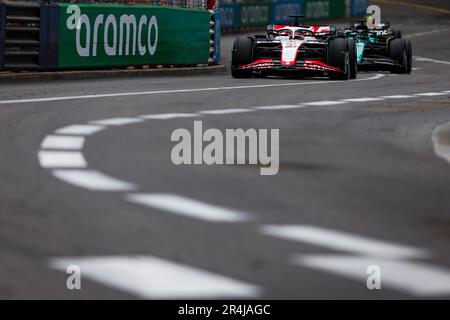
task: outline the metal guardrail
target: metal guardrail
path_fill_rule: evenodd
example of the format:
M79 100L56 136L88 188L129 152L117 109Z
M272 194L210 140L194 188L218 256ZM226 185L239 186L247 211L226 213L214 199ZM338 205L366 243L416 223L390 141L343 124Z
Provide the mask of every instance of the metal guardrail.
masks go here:
M0 0L1 14L0 21L1 25L0 28L1 32L0 41L2 48L0 48L0 65L6 69L31 69L39 67L40 15L40 4L35 2L17 1L8 1Z

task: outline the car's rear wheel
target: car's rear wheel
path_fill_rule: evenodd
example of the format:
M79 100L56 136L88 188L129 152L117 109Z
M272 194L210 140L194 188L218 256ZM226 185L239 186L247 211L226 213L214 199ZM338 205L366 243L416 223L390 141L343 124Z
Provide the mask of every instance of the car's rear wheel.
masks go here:
M404 39L400 39L396 38L389 42L389 57L399 64L391 69L391 73L400 74L410 73L412 69L412 51L410 43Z
M245 36L240 36L235 38L232 52L231 69L232 76L235 78L249 78L253 75L251 70L246 70L238 69L239 66L245 65L250 63L253 61L254 41L251 37Z
M329 41L327 56L327 63L331 66L338 68L343 72L330 72L329 77L330 80L348 80L350 76L350 54L349 49L346 38L334 38Z

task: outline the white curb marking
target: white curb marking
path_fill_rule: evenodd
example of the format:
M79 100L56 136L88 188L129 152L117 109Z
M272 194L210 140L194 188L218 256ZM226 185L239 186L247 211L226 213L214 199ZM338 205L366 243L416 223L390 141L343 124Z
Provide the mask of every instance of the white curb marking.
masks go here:
M294 109L305 108L306 106L299 104L297 105L281 105L267 106L263 106L255 107L252 109L261 110L285 110Z
M413 95L391 95L387 96L380 96L380 98L387 99L400 99L415 98L415 96Z
M228 109L224 109L208 110L199 111L198 113L200 114L211 115L222 115L226 114L245 113L250 112L254 111L254 110L246 108L232 108Z
M414 95L419 96L425 96L425 97L440 96L447 95L447 93L445 92L429 92L425 93L419 93Z
M442 32L446 32L446 31L450 30L450 29L446 28L441 28L443 29L437 29L423 32L415 33L403 36L406 38L408 38L419 37L429 35Z
M67 183L75 186L93 191L131 191L136 189L136 186L134 184L119 180L115 178L94 170L55 170L51 173L57 178Z
M450 163L450 145L446 145L437 143L435 141L434 145L434 149L435 153L438 157L443 159L449 163Z
M432 141L435 153L437 157L441 158L450 163L450 122L438 126L434 129L432 137Z
M417 61L430 62L440 64L450 65L450 62L448 61L439 60L427 58L414 56L416 57L414 59Z
M39 161L41 166L45 168L84 168L88 165L82 153L81 152L61 151L39 151L38 155Z
M98 282L127 292L133 295L146 299L169 299L228 298L232 297L247 298L256 298L262 293L258 286L253 285L204 270L149 256L106 256L102 257L68 258L52 259L50 264L52 268L65 272L69 265L76 265L81 268L83 276Z
M340 101L351 102L364 102L379 101L386 100L383 98L353 98L349 99L343 99Z
M360 281L365 282L369 276L366 272L369 265L375 265L379 267L381 271L381 284L382 288L387 287L415 295L420 296L431 296L450 295L450 274L449 270L423 263L397 260L386 260L375 257L364 257L329 255L297 255L292 258L292 263L303 266L309 267L336 274Z
M84 144L85 138L77 136L65 136L51 135L47 135L41 144L41 149L52 149L73 150L77 150L82 149Z
M142 118L150 120L154 119L155 120L166 120L179 118L183 118L198 117L199 115L195 113L165 113L161 114L155 114L143 115L139 117Z
M336 101L322 101L312 102L302 103L302 105L309 106L323 106L338 105L347 103L344 101L338 100Z
M250 219L248 214L221 207L185 197L172 194L129 194L126 198L128 201L156 209L162 210L186 216L211 222L240 222L248 220Z
M135 118L109 118L111 119L106 119L90 121L90 123L95 124L93 125L112 126L118 126L136 123L143 122L144 120L145 119Z
M336 250L355 253L364 255L398 259L403 258L420 258L428 256L426 251L417 248L395 244L384 241L376 240L327 229L312 226L292 225L281 226L273 225L266 225L261 228L261 232L266 235L277 237L288 240L303 242Z
M58 134L77 135L91 135L104 129L106 128L102 126L90 125L83 124L79 125L74 124L76 125L70 125L59 129L54 132Z

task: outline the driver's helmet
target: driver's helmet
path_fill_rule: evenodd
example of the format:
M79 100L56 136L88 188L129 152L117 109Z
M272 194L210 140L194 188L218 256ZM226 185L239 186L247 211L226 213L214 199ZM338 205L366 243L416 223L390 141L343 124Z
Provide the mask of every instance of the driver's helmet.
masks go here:
M292 31L289 29L280 29L282 30L278 30L277 35L279 37L291 37L292 35Z
M302 40L306 37L311 35L313 33L309 30L299 29L295 31L294 36L295 39L300 39Z
M367 25L365 21L357 21L353 23L353 28L358 31L364 31L368 30L368 29Z

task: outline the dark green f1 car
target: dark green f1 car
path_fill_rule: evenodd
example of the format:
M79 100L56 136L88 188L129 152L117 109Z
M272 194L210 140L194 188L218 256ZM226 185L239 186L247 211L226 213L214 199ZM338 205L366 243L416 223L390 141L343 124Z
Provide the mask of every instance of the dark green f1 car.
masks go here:
M338 35L355 40L357 48L357 54L358 70L363 71L388 71L399 74L409 74L412 70L412 47L411 42L402 38L401 31L392 29L391 30L389 22L380 23L375 29L370 29L367 25L366 21L356 21L349 27L338 29Z

